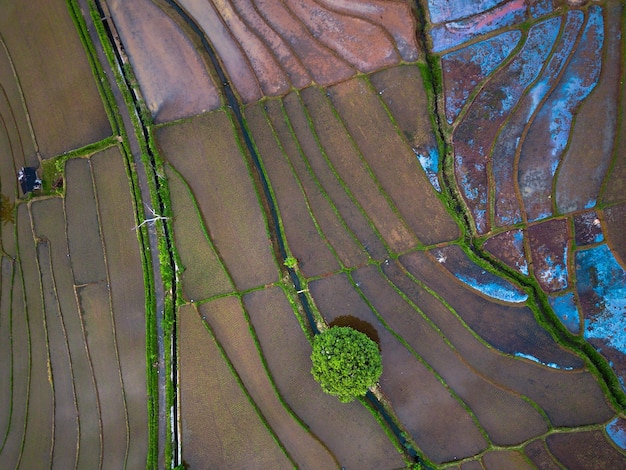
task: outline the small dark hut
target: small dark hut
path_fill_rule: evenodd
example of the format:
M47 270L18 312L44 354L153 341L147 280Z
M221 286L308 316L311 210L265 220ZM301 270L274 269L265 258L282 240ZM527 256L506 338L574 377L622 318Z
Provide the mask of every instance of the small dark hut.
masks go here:
M29 167L22 167L18 173L18 181L20 184L22 192L25 195L33 191L41 188L42 182L38 177L35 168Z

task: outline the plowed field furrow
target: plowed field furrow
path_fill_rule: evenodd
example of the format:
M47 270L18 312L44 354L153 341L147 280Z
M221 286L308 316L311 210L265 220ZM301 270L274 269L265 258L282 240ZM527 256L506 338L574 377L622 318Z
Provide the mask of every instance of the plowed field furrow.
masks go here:
M404 465L402 459L386 435L370 413L357 402L341 404L334 397L324 394L309 372L311 365L310 359L311 347L283 291L277 287L248 293L244 297L244 303L256 333L269 369L279 392L285 401L297 415L308 427L330 450L344 468L400 468ZM332 468L337 466L330 463L319 468Z
M7 164L11 162L11 156L15 166L19 167L27 165L21 136L19 131L16 113L12 107L5 88L0 80L0 131L3 135L3 145L6 149L7 158L3 158ZM6 174L7 176L13 172Z
M255 144L260 154L264 169L271 183L289 249L299 262L299 266L306 278L337 271L340 267L323 234L319 232L318 226L314 220L287 158L278 143L290 138L290 134L274 136L275 131L268 122L268 117L263 111L260 104L246 109L246 120L254 139ZM264 106L269 109L273 109L281 104L277 101L273 101Z
M403 238L397 241L393 235L395 251L402 251L414 247L413 234L423 243L428 245L452 240L458 237L458 227L434 192L413 151L401 137L378 97L378 93L363 79L355 79L334 86L329 89L332 102L347 130L359 149L365 162L374 174L381 191L388 195L394 209L410 229L410 235L406 234L400 228L395 236Z
M89 352L92 365L101 413L102 429L102 468L124 468L127 449L128 431L128 422L120 374L120 369L112 325L111 311L108 288L104 283L86 285L75 288L86 337L86 346Z
M37 255L41 278L50 357L50 364L52 384L54 393L54 423L52 459L51 464L52 468L65 469L71 469L76 465L79 435L78 424L78 413L74 388L73 374L66 333L60 314L56 288L53 276L50 253L51 247L48 241L42 241L37 244Z
M174 234L177 252L182 264L181 269L182 288L187 300L201 300L217 295L233 292L235 288L209 238L196 202L193 198L189 188L179 174L168 165L166 171L172 211L175 215L173 219Z
M325 157L338 178L374 225L377 230L393 252L400 252L415 246L416 242L401 219L397 215L374 180L367 166L356 148L343 124L336 115L334 109L321 89L311 87L302 91L302 98L307 110L312 127L324 152ZM317 174L322 182L327 181L323 174ZM366 246L366 240L357 233L362 243Z
M67 185L65 198L66 226L69 254L74 274L75 284L79 285L98 282L106 281L106 272L103 251L92 178L92 173L89 161L85 159L71 159L66 162L65 169L65 180L71 183Z
M485 453L482 458L482 462L485 468L495 468L525 470L533 470L534 468L524 457L521 453L516 451L499 450Z
M599 6L595 5L588 11L587 20L577 46L564 70L559 82L535 117L522 144L518 164L518 183L527 221L533 221L542 219L553 214L553 202L552 197L553 179L564 151L568 143L575 112L582 102L594 89L599 79L604 39L604 26L602 12Z
M291 86L285 73L270 50L259 36L243 21L236 10L232 6L228 0L212 0L212 2L222 18L226 26L240 44L250 63L264 95L274 96L286 93Z
M415 29L416 29L415 18L411 11L410 3L401 2L390 2L375 0L370 0L366 2L357 2L349 0L321 0L317 3L339 14L360 18L385 30L385 34L395 43L395 47L404 62L411 62L416 60L420 52L416 42Z
M439 150L429 112L429 103L419 68L415 65L404 65L383 70L370 76L370 80L387 108L395 125L403 135L411 150L422 166L430 182L438 191L442 190L438 179L439 163ZM423 188L422 193L427 191ZM418 181L422 180L418 177Z
M623 234L626 233L626 204L620 204L604 210L604 218L605 222L603 226L607 240L612 252L616 254L616 258L623 268L626 269L626 240Z
M64 204L62 198L52 198L38 201L31 206L34 230L37 236L46 239L51 247L50 254L53 273L62 320L66 331L72 370L79 424L79 435L77 468L98 468L101 457L101 435L100 405L97 398L92 366L89 359L85 341L85 335L78 308L74 290L74 280L68 253L68 244L65 229Z
M517 165L519 150L534 115L559 79L562 69L569 57L578 36L584 20L584 14L579 11L571 11L566 15L561 34L547 65L536 83L521 100L517 108L502 126L491 153L492 158L490 163L493 181L491 188L494 194L490 195L494 222L498 226L503 226L521 222L522 218L521 210L522 204L521 196L518 192L517 177Z
M309 286L311 294L325 319L330 322L340 315L351 315L369 323L375 328L380 338L380 345L383 361L383 373L380 379L381 386L396 414L420 448L429 458L439 463L463 457L468 457L486 449L488 443L468 412L439 381L435 375L421 362L394 336L386 329L367 304L354 289L346 275L340 274L311 282ZM420 383L420 393L414 393L414 383Z
M615 147L617 116L619 103L620 69L620 29L623 16L623 7L622 2L616 1L609 4L605 15L605 43L600 80L593 93L593 97L584 101L576 114L570 143L558 169L558 178L554 185L557 209L560 213L583 209L595 205L603 181L607 173ZM603 136L599 139L594 137Z
M258 11L257 6L245 0L232 0L232 5L238 12L242 19L247 25L261 40L265 42L293 85L298 88L303 88L311 83L311 77L297 54L291 47L288 42L277 33L265 20Z
M12 121L15 125L14 131L19 137L20 147L15 147L17 154L9 153L15 158L18 156L22 158L29 156L29 163L35 160L34 156L36 147L31 131L30 122L22 100L23 96L8 49L2 35L0 35L0 88L7 103L7 111L10 110L10 118L2 112L3 117L6 123Z
M221 103L219 91L208 74L204 61L189 39L172 19L150 0L141 0L130 2L114 0L107 3L136 75L147 104L156 122L164 122L190 116L220 107Z
M124 228L134 225L134 208L130 197L128 180L121 154L117 148L112 148L91 157L103 239L106 255L114 331L123 386L123 392L128 414L128 448L125 460L128 468L145 467L148 446L147 411L146 365L144 360L146 348L146 329L143 273L136 231Z
M457 184L472 215L476 229L481 234L490 230L487 214L488 184L486 170L487 159L485 158L494 141L499 129L515 106L527 87L537 78L550 52L559 32L561 22L560 18L553 18L533 26L530 30L525 42L517 55L494 75L480 92L455 130L453 136L455 155L455 175Z
M11 311L11 372L12 376L11 389L11 412L8 432L0 447L0 466L10 469L16 469L22 452L29 397L30 373L30 362L31 358L30 345L30 340L26 316L21 269L18 262L15 266L15 278L12 288Z
M532 442L524 447L524 455L538 468L548 470L557 470L561 469L547 448L544 440L537 440Z
M587 371L563 371L542 366L536 363L516 359L509 357L486 345L473 335L466 325L452 313L457 312L463 316L463 310L451 310L419 283L405 277L395 264L391 263L383 268L385 274L413 303L419 307L440 330L469 365L481 375L488 378L497 386L511 390L534 401L547 415L554 426L579 425L602 422L610 418L613 413L608 406L601 390L593 376ZM578 410L574 417L570 412L571 408ZM569 393L569 389L577 389L577 394Z
M257 340L245 315L240 298L231 296L200 305L198 309L203 319L210 324L217 339L236 370L246 389L295 464L300 468L331 468L336 464L326 448L312 435L307 431L305 426L297 420L283 404L278 396L264 364L265 359L261 356L256 344Z
M532 311L526 306L516 307L500 304L487 300L458 282L450 282L454 278L426 254L421 252L414 252L404 256L400 260L403 266L415 277L440 295L456 310L468 327L490 345L508 354L524 353L532 356L545 364L552 363L561 368L572 367L579 368L583 366L582 360L558 346L547 332L537 324Z
M306 163L302 160L301 149L298 142L294 137L293 130L288 121L282 102L267 102L267 115L276 133L288 165L310 215L318 232L338 262L343 264L341 260L347 257L346 251L350 249L361 252L356 246L355 241L346 231L346 227L342 225L332 213L332 209L329 205L329 201L320 193L320 189L309 172ZM302 178L298 173L299 168Z
M477 373L448 345L444 342L444 338L421 316L422 312L416 310L394 291L392 287L373 265L356 271L353 276L361 291L380 317L384 319L388 327L405 341L446 383L457 397L463 400L496 445L515 445L546 431L547 427L543 417L530 405L520 397L498 387ZM503 421L502 416L509 417Z
M198 204L213 243L231 275L237 288L243 290L274 282L279 278L263 212L248 168L234 134L230 119L224 112L218 111L175 126L161 128L157 132L157 139L164 156L188 183Z
M363 230L372 232L371 240L376 240L376 236L368 225L368 221L362 214L339 185L336 179L324 162L324 158L313 134L299 98L297 94L291 93L283 101L285 117L293 134L294 144L298 146L298 151L288 152L288 156L295 170L307 196L311 209L334 248L344 266L355 266L365 263L368 258L368 254L363 248L350 224L355 225L360 224ZM318 162L318 168L323 168L325 172L318 175L313 170L313 160ZM331 195L326 186L334 188L335 199L331 199ZM321 177L325 174L329 176L322 182ZM352 214L349 219L345 213ZM382 244L378 243L383 253ZM288 144L282 142L286 149ZM343 207L344 213L340 212Z
M39 150L45 158L101 140L111 134L111 128L82 45L64 3L54 3L38 0L33 2L0 6L0 29L16 70L37 139ZM29 14L21 14L24 6L30 7ZM41 80L41 77L54 77L54 80Z
M49 462L51 458L53 441L54 411L54 399L50 373L50 358L48 348L48 339L42 301L42 295L39 270L34 243L30 217L28 207L24 204L20 204L18 211L18 234L19 260L23 276L25 303L25 308L23 312L17 311L14 315L26 315L29 335L30 359L28 405L25 421L25 431L21 459L19 463L19 468L28 469L36 468L42 462Z
M293 466L271 435L247 397L223 356L213 336L204 326L197 311L190 304L180 308L178 313L180 390L182 430L182 442L186 463L192 467L205 468L245 468L252 464L260 468L287 469Z
M623 466L626 459L625 455L617 450L612 444L607 441L607 436L600 431L594 431L571 433L559 433L548 436L546 440L549 450L559 461L566 468L583 468L591 470L603 470L607 468L619 468Z
M289 7L307 27L311 35L322 43L361 72L368 72L397 63L400 59L392 38L379 26L359 18L330 11L325 7L324 3L310 0L290 0L288 3ZM376 47L363 48L364 43L376 44Z
M3 367L0 367L0 459L2 459L2 448L5 440L8 434L11 421L13 394L13 364L14 360L12 356L12 322L11 301L14 279L14 274L13 270L14 262L6 256L1 256L0 310L0 357L4 358L3 363Z
M343 59L338 56L329 48L311 34L307 27L296 14L290 9L288 4L281 2L274 2L270 0L257 0L255 5L259 12L270 26L289 43L309 73L316 83L323 86L335 82L346 79L354 74L355 70Z
M257 101L262 95L257 79L245 53L224 23L221 17L211 2L206 0L179 0L178 2L193 18L207 36L228 73L229 77L242 100L247 103Z

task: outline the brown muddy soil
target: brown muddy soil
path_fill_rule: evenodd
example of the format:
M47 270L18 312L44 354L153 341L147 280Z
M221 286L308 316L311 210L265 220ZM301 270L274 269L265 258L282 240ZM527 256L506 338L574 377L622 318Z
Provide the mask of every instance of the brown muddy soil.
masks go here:
M550 435L546 439L549 450L566 468L582 468L592 470L603 470L607 468L620 468L623 466L625 455L617 450L608 440L604 433L600 431L587 431L589 432L566 433L558 433Z
M312 282L309 286L312 296L325 319L330 322L343 315L351 315L369 323L374 327L379 335L383 362L383 373L380 379L380 384L394 411L422 451L433 460L439 463L473 455L488 446L479 428L458 400L443 385L434 374L385 327L366 302L357 292L344 273ZM419 393L415 393L415 383L419 383Z
M19 83L22 89L40 153L45 158L103 139L111 134L111 129L86 55L68 11L66 4L38 0L34 2L8 2L0 6L0 31L16 70ZM26 143L28 133L22 133Z
M318 230L314 220L311 216L307 203L295 177L288 159L279 146L279 142L286 141L292 137L287 128L275 129L271 127L261 105L246 108L246 119L257 148L260 153L264 168L269 179L276 199L285 234L290 251L299 262L298 266L306 277L312 277L337 271L340 267L329 247L325 238ZM272 105L273 110L281 104L277 101L273 101L264 106ZM276 139L273 132L278 132Z
M310 173L315 185L309 184L309 193L314 194L323 191L322 198L327 200L339 223L345 225L346 230L351 232L348 238L342 236L342 242L345 264L349 266L357 265L366 261L369 256L375 259L384 259L387 255L386 249L369 220L343 183L333 172L333 166L328 160L319 140L321 136L317 129L308 122L312 104L320 102L320 92L315 88L310 88L302 92L302 100L299 100L296 94L290 94L284 100L286 112L303 152L302 164L298 166L298 173L304 179L303 175ZM307 94L312 94L308 106L305 99ZM324 124L324 119L320 119L319 123Z
M500 445L512 445L517 444L546 431L547 427L542 416L530 405L515 393L501 389L472 369L454 349L445 342L445 338L421 316L430 314L414 308L394 290L385 277L372 265L354 272L354 277L361 291L383 319L389 328L407 342L411 349L431 367L469 408L488 435L493 443ZM504 421L501 416L509 416Z
M521 453L514 451L491 451L484 454L482 458L482 463L486 469L504 469L504 468L512 470L531 470L534 468L524 457Z
M547 449L544 439L540 439L532 442L524 447L524 453L529 460L536 466L539 468L547 470L558 470L562 467L559 467Z
M620 205L613 206L604 210L605 234L609 245L612 251L616 256L622 266L626 269L626 237L623 235L626 234L626 204L618 204Z
M547 292L555 292L567 288L569 284L568 276L567 253L570 243L569 221L565 219L553 219L539 224L529 226L527 230L533 267L534 275L542 289Z
M184 459L188 466L202 468L245 468L250 464L252 455L255 464L261 468L292 469L292 464L278 445L244 392L222 355L214 338L205 327L196 309L188 304L179 309L178 320L180 391L180 417L182 424L182 445L185 450Z
M119 34L132 65L146 103L156 122L164 122L190 116L215 109L221 106L220 95L207 70L207 65L190 40L174 21L151 0L142 0L130 2L111 0L107 3Z
M216 111L177 125L159 128L155 135L163 156L182 176L190 187L213 243L231 275L237 288L243 290L274 282L278 279L278 272L265 220L254 185L228 116L223 111Z
M490 238L484 243L483 248L493 255L499 260L505 262L508 266L525 274L528 274L528 266L525 255L523 243L524 231L520 230L512 230L501 233Z
M376 180L381 192L388 196L395 212L401 217L408 228L421 242L427 245L453 240L459 236L459 229L452 217L448 214L443 204L437 197L414 152L394 126L375 89L363 79L354 79L329 88L331 100L351 137ZM393 245L396 252L403 251L412 247L413 240L399 230L387 237L394 240ZM411 101L418 101L422 95L418 94L415 99L407 98Z
M244 298L244 302L278 391L285 401L308 428L311 433L322 441L341 465L347 468L401 468L404 464L401 457L370 412L357 402L342 404L334 397L324 394L309 372L311 367L311 346L283 292L278 288L271 288L249 293Z

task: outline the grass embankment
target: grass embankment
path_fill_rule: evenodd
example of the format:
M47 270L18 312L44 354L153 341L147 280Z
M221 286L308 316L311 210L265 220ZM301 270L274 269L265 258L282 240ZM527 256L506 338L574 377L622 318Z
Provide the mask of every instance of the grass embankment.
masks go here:
M157 371L153 366L158 357L158 350L156 328L156 307L154 295L155 288L153 274L152 262L150 257L148 233L147 227L143 226L137 230L138 241L141 248L144 283L146 322L146 370L148 393L148 443L147 468L156 468L158 464L158 433L159 427L158 394L158 378ZM114 135L111 139L118 140L118 144L124 160L130 186L137 226L144 220L142 198L134 163L123 121L111 89L108 85L108 80L100 63L94 45L91 40L79 6L75 0L67 0L68 8L85 49L103 101ZM95 26L106 56L114 73L117 84L123 95L136 131L140 128L139 120L133 110L133 99L120 70L113 48L102 22L102 16L99 12L94 1L89 0L90 14ZM101 149L105 148L106 141L103 141ZM53 174L54 170L47 170Z

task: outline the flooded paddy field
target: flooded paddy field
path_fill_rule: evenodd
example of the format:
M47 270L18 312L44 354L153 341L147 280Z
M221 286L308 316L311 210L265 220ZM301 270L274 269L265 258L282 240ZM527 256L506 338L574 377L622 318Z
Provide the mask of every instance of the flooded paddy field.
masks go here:
M354 468L393 470L422 464L431 469L568 468L622 468L626 461L626 347L624 343L626 174L623 104L624 13L621 1L527 0L320 1L164 0L129 2L68 0L67 7L46 5L31 12L0 3L0 392L0 468ZM371 334L382 352L383 374L364 398L345 404L324 393L311 375L311 343L318 332L345 321ZM33 166L45 189L22 190L16 175L21 166Z

